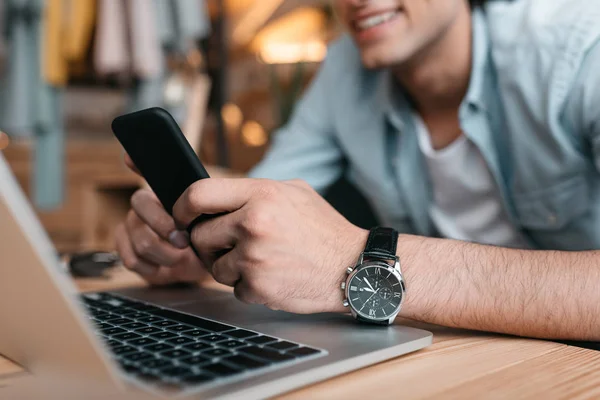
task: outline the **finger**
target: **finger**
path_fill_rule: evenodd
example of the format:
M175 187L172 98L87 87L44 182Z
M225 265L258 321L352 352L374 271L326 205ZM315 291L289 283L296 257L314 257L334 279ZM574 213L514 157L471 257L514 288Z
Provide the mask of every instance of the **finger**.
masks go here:
M250 198L256 194L262 187L270 185L269 181L256 179L223 179L212 178L201 180L195 183L188 188L177 201L173 209L173 216L178 226L186 227L198 217L203 214L216 214L238 210L246 204Z
M154 193L146 189L142 189L134 193L131 200L132 207L140 219L146 224L163 239L167 241L179 249L183 249L189 247L189 238L187 232L177 230L173 219L164 208Z
M144 276L153 276L158 271L158 265L151 264L139 259L135 253L135 252L127 234L125 226L122 224L117 227L115 231L116 249L125 267Z
M126 229L135 252L138 257L155 264L169 266L179 262L183 255L182 250L174 247L160 238L154 231L139 218L135 212L131 211L128 215L126 221Z
M235 285L234 290L234 294L237 299L245 303L250 304L262 304L260 298L256 294L253 289L249 284L247 280L241 279Z
M237 231L236 227L240 219L240 210L232 213L223 215L201 223L195 226L191 233L191 239L192 245L198 253L209 260L218 258L215 254L231 249L235 246L237 239L236 233ZM207 264L212 264L212 261L207 261Z
M218 258L213 264L210 270L213 277L217 282L228 286L233 287L241 280L241 273L239 268L241 256L239 250L233 249L233 250Z
M137 256L129 239L124 225L119 225L116 230L116 247L125 267L137 273L146 281L152 285L165 285L176 281L175 276L170 268L153 264L141 259Z
M291 180L287 180L283 182L285 183L292 186L303 189L312 189L312 188L306 181L299 179L295 179Z
M133 162L133 161L127 153L125 153L124 156L124 161L128 168L130 168L132 171L141 176L142 175L140 171L138 169Z

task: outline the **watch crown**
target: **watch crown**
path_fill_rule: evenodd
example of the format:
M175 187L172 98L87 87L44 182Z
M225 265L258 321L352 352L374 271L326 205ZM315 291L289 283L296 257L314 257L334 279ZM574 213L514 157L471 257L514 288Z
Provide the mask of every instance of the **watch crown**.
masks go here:
M347 299L344 299L343 301L343 305L344 307L348 307L349 305L349 303Z
M341 289L344 290L345 290L346 286L346 282L345 281L341 283Z
M346 272L347 274L351 274L353 270L353 269L352 267L348 267Z

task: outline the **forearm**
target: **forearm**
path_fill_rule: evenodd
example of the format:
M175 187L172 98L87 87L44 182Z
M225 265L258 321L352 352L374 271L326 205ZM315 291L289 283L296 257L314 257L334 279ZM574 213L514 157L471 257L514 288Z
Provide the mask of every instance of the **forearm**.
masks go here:
M398 243L398 250L407 286L406 300L400 316L441 325L543 338L599 341L600 337L600 251L580 252L538 251L516 250L456 241L408 236L401 236Z

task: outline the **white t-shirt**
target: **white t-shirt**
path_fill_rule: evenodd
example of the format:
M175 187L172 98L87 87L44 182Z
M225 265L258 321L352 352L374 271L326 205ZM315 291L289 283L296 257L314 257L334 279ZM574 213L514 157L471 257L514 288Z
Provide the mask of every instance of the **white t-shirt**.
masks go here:
M444 149L438 150L433 149L427 128L419 116L415 116L415 123L419 141L419 146L426 162L433 190L433 197L429 212L431 219L441 235L447 238L514 248L528 248L527 244L510 221L502 203L501 197L493 177L479 150L466 136L462 135Z

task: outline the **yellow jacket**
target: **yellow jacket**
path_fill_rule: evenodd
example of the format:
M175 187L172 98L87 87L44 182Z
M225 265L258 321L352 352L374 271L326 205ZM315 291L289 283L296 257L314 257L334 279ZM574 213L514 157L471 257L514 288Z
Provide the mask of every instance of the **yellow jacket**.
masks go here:
M89 47L95 22L96 0L47 0L43 18L43 34L42 76L47 83L54 86L62 86L66 84L69 76L69 64L83 61Z

